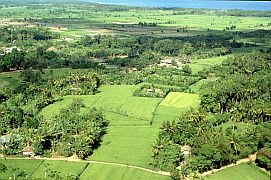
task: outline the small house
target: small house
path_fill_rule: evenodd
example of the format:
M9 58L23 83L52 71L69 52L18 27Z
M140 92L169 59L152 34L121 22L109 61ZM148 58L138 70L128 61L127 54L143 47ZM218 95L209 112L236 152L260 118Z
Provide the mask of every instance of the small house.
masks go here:
M15 46L14 47L6 48L5 47L4 51L7 55L7 53L11 53L13 49L16 49L18 51L22 51L22 49Z
M151 88L147 89L148 94L149 93L152 93L154 91L152 90L154 89Z
M138 71L138 69L134 67L133 69L132 67L132 71Z
M23 148L21 152L22 152L23 155L27 155L30 156L28 155L32 156L34 155L34 153L32 147L29 146L29 144Z
M181 146L181 150L182 154L186 156L186 155L190 155L191 154L191 150L192 150L191 146L187 145L183 145L185 146Z
M50 47L45 51L50 52L55 52L59 50L55 47L53 46L52 46Z

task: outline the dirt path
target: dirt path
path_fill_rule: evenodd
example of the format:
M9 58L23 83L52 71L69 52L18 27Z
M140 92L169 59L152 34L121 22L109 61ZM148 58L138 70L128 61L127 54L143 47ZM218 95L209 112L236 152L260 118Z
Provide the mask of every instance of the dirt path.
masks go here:
M137 166L125 164L116 163L108 162L98 161L88 160L84 160L69 158L46 158L36 157L32 159L45 160L57 160L55 161L60 160L66 161L81 162L86 162L96 164L112 165L116 166L132 168L141 170L156 174L160 175L169 176L170 176L170 173L168 172L160 171L156 171L149 169ZM27 159L25 158L9 158L12 159ZM8 157L7 159L9 159Z
M242 163L250 162L251 161L255 161L256 159L256 153L252 154L248 157L243 159L238 160L236 163L234 163L230 164L226 166L224 166L218 169L214 169L203 173L200 175L204 176L211 175L216 172L230 167L236 166Z
M109 162L98 161L88 160L83 160L72 158L73 157L67 158L46 158L36 157L33 159L44 160L60 160L65 161L82 162L86 162L95 164L112 165L116 166L132 168L141 170L156 174L166 176L170 176L170 174L169 172L161 171L156 171L149 169L137 166L125 164ZM216 172L230 167L236 166L242 163L250 162L251 161L255 161L256 157L256 153L255 153L246 158L238 160L236 163L230 164L226 166L224 166L218 169L214 169L203 173L200 175L203 176L211 175ZM12 159L26 159L24 158L9 158ZM7 159L9 159L8 157Z

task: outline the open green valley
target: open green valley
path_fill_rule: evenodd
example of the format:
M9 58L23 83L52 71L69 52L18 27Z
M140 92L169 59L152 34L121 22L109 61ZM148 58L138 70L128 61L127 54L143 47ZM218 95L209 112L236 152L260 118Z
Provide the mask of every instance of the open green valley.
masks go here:
M121 180L212 179L216 180L233 179L257 179L266 180L270 179L271 161L271 10L263 10L200 8L158 7L135 7L120 5L102 4L84 1L58 0L41 0L35 1L5 0L0 2L0 179L18 179Z

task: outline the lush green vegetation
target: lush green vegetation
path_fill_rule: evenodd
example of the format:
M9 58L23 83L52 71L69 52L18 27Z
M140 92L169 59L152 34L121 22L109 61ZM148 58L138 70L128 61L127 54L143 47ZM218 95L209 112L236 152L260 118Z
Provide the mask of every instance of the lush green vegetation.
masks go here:
M198 110L192 109L184 114L174 121L168 121L163 124L157 140L156 144L153 148L153 165L159 169L170 170L174 172L177 167L181 168L180 175L186 176L193 172L200 172L200 173L232 163L241 158L243 158L259 150L257 162L263 167L268 169L270 165L270 155L269 150L271 141L270 120L270 103L269 81L265 81L270 74L270 55L256 52L251 52L253 53L237 55L226 60L222 65L210 70L209 73L214 73L219 79L209 82L201 94L201 104ZM183 155L181 146L190 145L192 149L189 156ZM230 127L226 125L227 122L234 122Z
M255 164L270 171L271 126L270 85L271 51L271 29L270 12L231 10L227 11L200 9L155 9L105 5L83 2L72 2L48 1L48 3L27 1L23 2L14 0L7 3L0 2L0 133L1 155L12 157L20 157L23 149L31 149L35 155L47 157L76 157L83 159L132 165L157 170L169 171L173 179L198 177L201 173L230 164L253 153L257 153ZM89 162L75 162L39 160L0 159L0 172L5 178L14 177L18 178L85 179L93 178L102 179L169 179L167 177L131 167L117 166L110 164L89 164ZM264 179L266 175L257 170L256 165L243 164L218 172L209 178L222 178L226 172L237 178L249 178L256 175Z
M100 161L115 162L127 164L138 165L145 167L149 167L150 147L155 139L156 135L163 120L158 116L166 111L170 111L170 107L161 106L163 110L160 107L161 98L155 98L139 97L133 96L133 92L137 89L137 86L114 86L102 86L99 89L100 92L93 96L66 96L63 100L50 105L43 109L42 113L47 119L52 118L52 114L56 114L60 108L67 105L75 98L82 98L87 107L84 108L93 108L91 107L101 108L110 122L108 132L105 136L101 145L98 150L95 150L93 155L89 158L91 159ZM172 114L172 119L179 114ZM182 109L176 108L178 112Z

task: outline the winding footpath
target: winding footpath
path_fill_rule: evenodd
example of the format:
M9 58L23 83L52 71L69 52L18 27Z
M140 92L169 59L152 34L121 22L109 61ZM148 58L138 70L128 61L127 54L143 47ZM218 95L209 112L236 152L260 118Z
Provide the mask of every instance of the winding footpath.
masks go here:
M256 153L253 154L252 153L249 157L238 160L236 163L233 163L222 167L218 169L213 169L209 171L202 173L201 176L204 176L211 175L216 172L219 171L220 171L227 168L239 165L239 164L248 162L255 161L256 159Z
M53 160L57 161L59 160L66 161L81 162L85 162L89 163L98 164L111 165L125 167L137 169L145 171L156 174L166 176L170 176L170 174L169 172L161 171L156 171L149 169L137 166L132 165L124 164L109 162L98 161L88 160L84 160L69 158L46 158L36 157L32 159L43 160ZM27 159L25 158L6 158L9 159Z
M117 163L100 161L86 160L82 160L71 157L67 158L48 158L36 157L32 159L45 160L52 160L59 161L57 160L67 161L80 162L84 162L96 164L112 165L116 166L132 168L141 170L152 173L165 176L170 176L170 174L169 172L161 171L156 171L149 169L137 166L126 164ZM251 161L255 161L256 157L256 153L255 153L246 158L238 160L236 163L230 164L226 166L224 166L218 169L215 169L202 173L201 176L205 176L214 174L215 172L223 170L230 167L236 166L242 163L250 162ZM25 158L6 158L9 159L27 159Z

